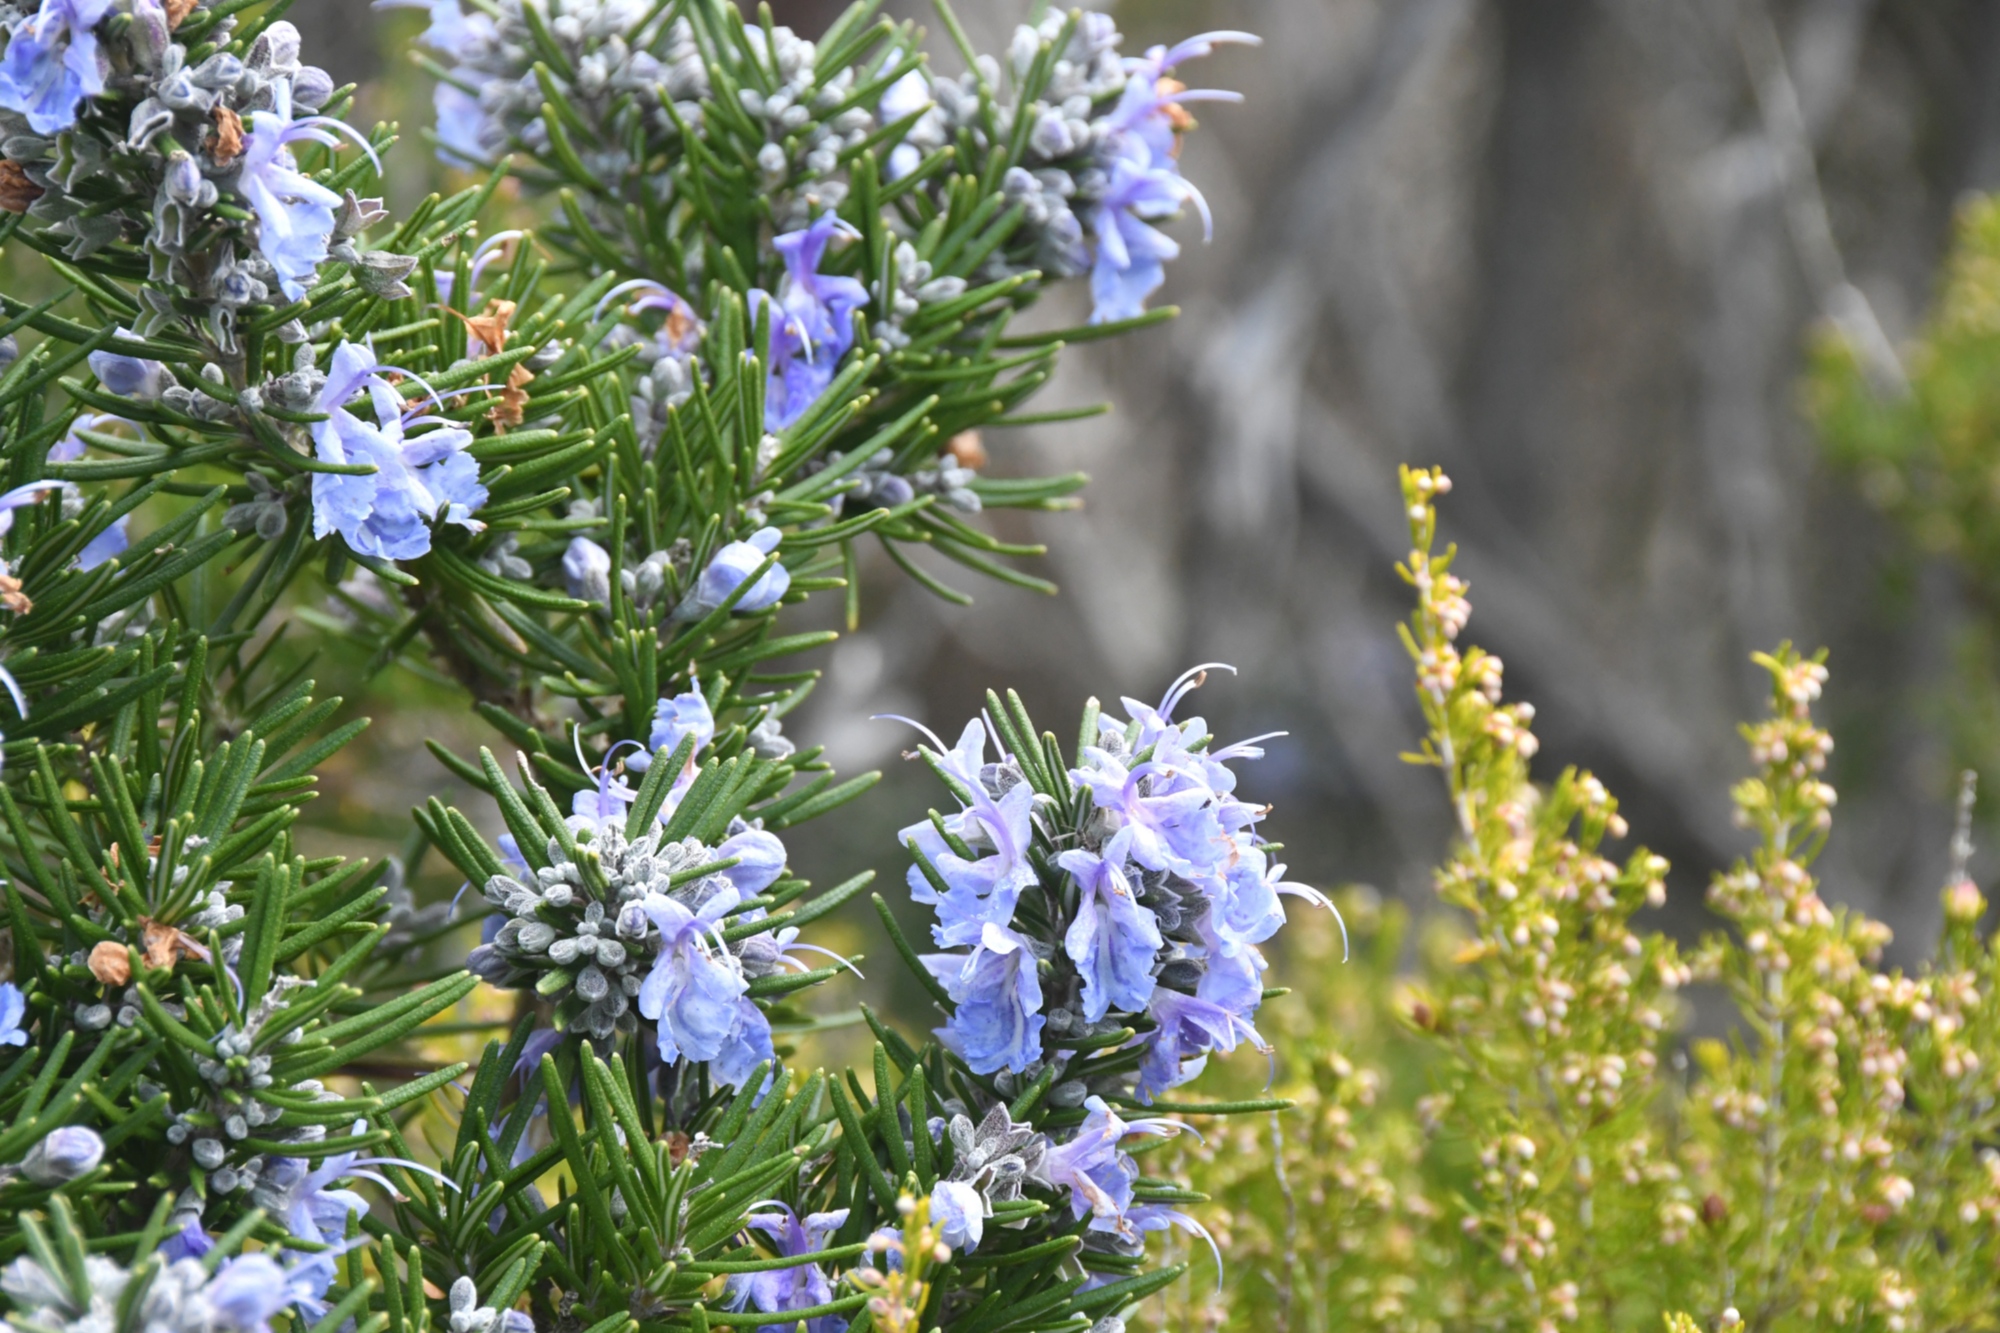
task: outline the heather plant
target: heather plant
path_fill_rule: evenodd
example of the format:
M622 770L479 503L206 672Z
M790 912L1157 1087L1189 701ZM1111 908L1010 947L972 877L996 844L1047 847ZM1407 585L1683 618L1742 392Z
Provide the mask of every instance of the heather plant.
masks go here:
M1827 668L1787 646L1756 659L1772 680L1770 714L1743 729L1753 770L1731 793L1750 849L1708 892L1719 927L1687 951L1646 925L1640 911L1663 900L1665 863L1640 849L1614 862L1606 847L1629 832L1600 782L1572 769L1543 786L1530 780L1532 709L1504 699L1502 663L1459 640L1469 617L1468 587L1435 544L1442 473L1404 471L1412 549L1401 570L1418 603L1405 631L1428 733L1408 759L1439 770L1459 828L1435 879L1443 904L1411 941L1402 909L1349 894L1357 948L1352 969L1327 968L1339 947L1325 930L1301 935L1291 969L1307 1003L1278 1005L1268 1028L1295 1111L1239 1125L1209 1144L1173 1143L1194 1185L1217 1196L1218 1234L1236 1259L1235 1278L1219 1295L1177 1288L1182 1313L1279 1328L1597 1328L1974 1329L1993 1324L1996 1184L1994 1004L2000 958L1981 925L1987 901L1966 875L1972 796L1969 777L1940 939L1929 962L1909 975L1880 965L1887 927L1819 899L1810 864L1832 831L1835 793L1824 777L1833 739L1812 720ZM1728 1006L1719 1037L1694 1037L1689 996L1705 993Z
M855 626L863 539L940 597L966 601L914 554L926 547L978 574L1047 590L981 519L988 508L1063 509L1084 478L999 476L979 430L1063 417L1023 411L1069 339L1123 334L1172 314L1145 308L1177 246L1162 228L1200 198L1176 161L1194 92L1171 75L1233 32L1130 55L1104 15L1058 14L1016 32L1003 62L974 53L941 7L967 72L933 76L916 32L858 3L815 43L715 0L426 0L438 152L477 182L394 219L371 193L393 132L350 127L351 93L312 65L279 0L44 0L0 5L0 247L41 297L0 293L0 683L7 693L0 831L11 976L0 991L1 1312L13 1328L506 1333L744 1328L1106 1329L1181 1272L1145 1252L1200 1197L1136 1161L1183 1128L1170 1114L1276 1107L1155 1100L1257 1033L1264 958L1287 886L1227 765L1256 747L1221 747L1173 705L1087 721L1069 756L1010 700L930 758L961 808L914 828L911 891L940 907L939 955L923 959L882 915L942 1014L876 1017L873 1068L810 1073L786 1067L803 991L852 965L800 935L868 886L865 873L822 893L791 872L784 833L865 793L784 726L819 674L791 659L835 636L787 628L786 608L838 591ZM294 833L319 771L365 724L316 691L309 644L337 637L372 673L405 671L459 691L509 754L430 749L490 805L422 804L399 862L307 856ZM467 1062L425 1061L477 990L513 994L515 1018ZM1091 323L1069 332L1009 332L1048 283L1090 275ZM419 905L409 880L431 854L465 881L457 898Z

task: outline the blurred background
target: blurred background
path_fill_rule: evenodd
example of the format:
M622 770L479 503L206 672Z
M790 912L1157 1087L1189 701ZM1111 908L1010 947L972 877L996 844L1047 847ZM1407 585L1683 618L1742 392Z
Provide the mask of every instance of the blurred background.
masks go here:
M1839 823L1822 868L1827 897L1888 919L1908 960L1929 949L1952 828L1954 663L1974 610L1950 567L1921 557L1823 458L1800 403L1813 330L1834 322L1892 379L1899 346L1924 320L1959 198L2000 182L2000 5L1969 0L1236 0L1131 0L1114 8L1131 51L1214 27L1261 33L1261 49L1227 47L1181 75L1198 86L1243 89L1242 106L1206 105L1183 162L1215 213L1212 244L1190 218L1162 295L1182 317L1133 338L1073 348L1043 407L1114 403L1106 417L988 435L995 471L1090 471L1086 509L1035 521L1060 598L984 585L971 611L942 604L889 568L870 570L862 631L824 654L827 680L787 730L828 747L842 771L886 770L876 793L791 840L800 870L827 883L870 865L901 881L895 831L939 800L927 774L899 758L912 733L868 715L900 712L954 732L991 687L1018 687L1040 723L1066 735L1086 695L1156 697L1186 665L1228 661L1194 702L1224 736L1289 729L1245 780L1301 880L1369 886L1421 909L1449 830L1436 774L1400 762L1420 730L1396 623L1406 610L1396 464L1442 463L1456 484L1444 511L1476 609L1467 636L1504 656L1510 695L1536 704L1544 770L1590 767L1622 800L1634 837L1672 859L1671 928L1700 930L1705 880L1747 845L1729 820L1729 787L1747 768L1736 724L1760 712L1765 687L1748 654L1786 639L1829 648ZM323 836L358 850L393 850L415 800L454 788L420 741L483 742L462 709L391 679L358 705L381 720L330 786ZM358 118L402 121L404 168L422 177L429 86L404 55L422 19L353 0L298 0L290 12L323 65L365 85ZM1001 0L962 7L982 49L1000 49L1027 5ZM872 919L855 918L837 942L890 962ZM776 4L778 21L816 32L834 6ZM1036 319L1080 324L1084 305L1055 302Z

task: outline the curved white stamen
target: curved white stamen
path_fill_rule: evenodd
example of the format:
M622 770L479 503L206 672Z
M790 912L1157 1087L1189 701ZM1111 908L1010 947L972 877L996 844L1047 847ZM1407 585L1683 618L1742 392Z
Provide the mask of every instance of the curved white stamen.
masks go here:
M378 362L372 369L367 378L372 379L382 379L385 387L395 391L398 387L388 383L382 373L389 372L402 375L430 393L431 398L423 401L434 401L440 399L440 393L421 376L402 367ZM465 392L456 389L453 393ZM400 401L400 391L398 397Z
M460 1190L458 1183L434 1168L411 1160L392 1157L371 1157L358 1159L350 1166L361 1167L390 1166L428 1176L455 1190ZM357 1170L350 1170L349 1174L364 1174Z
M1208 57L1216 45L1231 44L1256 46L1262 44L1262 38L1256 34L1235 30L1216 30L1189 37L1171 47L1155 47L1144 57L1134 60L1138 65L1153 64L1162 72L1173 69L1186 60Z
M1211 243L1213 233L1213 217L1205 198L1194 184L1184 178L1177 178L1177 183L1185 192L1186 196L1192 200L1204 224L1204 244Z
M22 719L26 720L28 713L28 703L22 690L15 678L4 666L0 666L0 681L14 702L17 712Z
M469 266L468 281L468 296L476 296L484 270L497 256L496 252L498 247L508 242L520 239L525 233L517 229L501 231L484 241L475 249Z
M979 716L1003 763L1008 759L1013 757L1007 749L994 721L987 710L982 708Z
M1122 1137L1134 1134L1146 1134L1154 1137L1171 1138L1183 1132L1189 1133L1205 1144L1205 1139L1195 1127L1180 1121L1157 1117L1146 1117L1123 1122L1125 1129Z
M1210 752L1206 757L1211 760L1221 762L1236 758L1263 758L1263 750L1258 747L1260 742L1282 738L1289 735L1289 731L1275 731L1254 736L1232 744L1218 751Z
M941 755L951 753L951 748L944 743L935 732L922 723L903 715L893 714L876 714L870 716L869 720L887 720L905 723L921 732L933 745Z
M374 167L378 179L383 175L383 165L373 146L358 130L335 118L321 115L315 115L294 120L280 134L281 142L287 142L294 138L310 138L328 147L336 146L334 141L320 136L328 130L345 135L362 150Z
M60 489L64 483L57 481L49 480L28 483L10 490L0 495L0 510L10 510L21 507L32 502L48 491Z
M405 425L417 424L421 421L444 421L451 425L463 425L443 418L433 417L416 418L406 415L412 411L420 411L425 407L441 402L445 397L466 396L476 392L503 390L509 386L501 383L489 383L441 392L434 391L426 397L405 404Z
M1189 692L1201 686L1203 674L1212 669L1227 670L1231 675L1239 674L1234 666L1223 662L1209 662L1190 668L1182 673L1169 688L1163 699L1158 712L1163 719L1171 720L1172 712Z
M801 942L795 942L781 948L780 955L790 962L797 962L787 956L791 950L803 950L820 954L832 959L841 966L854 973L857 977L865 980L865 977L851 961L832 950Z
M630 280L616 285L605 294L594 309L592 319L593 323L601 319L606 306L610 304L618 297L628 292L644 289L654 294L669 296L677 295L662 284L650 279L641 279Z
M1166 1215L1178 1225L1199 1235L1209 1244L1217 1269L1216 1283L1218 1292L1222 1290L1224 1267L1218 1244L1213 1236L1204 1225L1190 1215L1173 1210Z

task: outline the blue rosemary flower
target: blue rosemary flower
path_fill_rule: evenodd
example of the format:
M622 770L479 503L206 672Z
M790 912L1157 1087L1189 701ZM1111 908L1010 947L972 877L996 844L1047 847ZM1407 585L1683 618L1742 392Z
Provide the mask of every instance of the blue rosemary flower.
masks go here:
M345 342L336 351L314 408L328 417L310 428L321 461L373 465L373 474L314 473L312 483L315 537L338 532L355 553L387 560L415 559L430 551L431 521L438 518L476 531L483 526L470 515L485 503L487 492L479 483L477 461L464 451L471 441L470 431L433 417L403 417L404 402L384 377L371 349ZM372 400L376 422L367 422L349 411L348 404L365 389ZM434 429L406 439L406 427L429 424Z
M939 1034L946 1046L960 1056L974 1073L985 1075L1004 1069L1019 1074L1042 1058L1043 998L1035 954L1027 938L1004 926L987 923L970 955L945 954L925 956L922 961L945 987L956 1009Z
M298 170L288 145L304 140L330 146L338 143L337 131L355 139L374 161L373 149L354 130L334 118L314 115L295 120L292 115L292 90L289 80L277 80L272 86L273 108L253 112L238 170L236 190L259 216L258 247L277 274L283 295L295 301L304 297L310 280L328 257L342 196L310 179Z
M1258 947L1284 924L1283 896L1331 907L1316 890L1286 881L1256 831L1266 810L1239 797L1233 762L1260 757L1262 739L1217 746L1202 718L1175 721L1175 709L1206 676L1199 667L1176 682L1157 706L1124 700L1129 720L1100 715L1073 768L1052 770L1045 755L985 757L987 740L1001 730L975 718L950 748L927 730L925 756L958 797L958 810L900 831L914 862L906 878L913 898L934 908L933 938L948 951L922 959L955 1010L939 1035L970 1069L1009 1089L1008 1078L1071 1064L1132 1028L1138 1060L1114 1065L1131 1072L1084 1075L1056 1083L1058 1105L1076 1106L1092 1095L1154 1097L1198 1074L1209 1052L1249 1045L1269 1051L1253 1022L1263 997L1266 962Z
M818 1263L804 1262L789 1267L736 1275L730 1279L727 1308L737 1312L749 1307L774 1315L828 1304L835 1298L831 1282ZM779 1257L803 1259L824 1249L827 1241L847 1221L848 1209L809 1214L802 1219L787 1205L772 1200L753 1207L774 1210L756 1213L748 1219L747 1226L765 1233ZM808 1333L842 1333L848 1322L837 1315L823 1315L804 1322ZM760 1327L759 1333L791 1333L801 1322L780 1320Z
M1057 863L1072 876L1079 889L1079 903L1063 944L1081 979L1084 1019L1092 1024L1102 1019L1113 1006L1128 1013L1143 1010L1156 986L1154 967L1163 942L1155 915L1137 902L1128 878L1115 857L1074 849L1061 853Z
M750 292L750 312L753 320L770 307L769 378L766 391L765 420L767 429L777 431L795 422L828 387L837 365L854 342L853 313L870 302L866 287L855 278L820 274L819 268L834 237L858 237L854 228L828 211L803 229L778 235L773 244L787 268L775 298L760 288Z
M74 562L76 569L87 572L123 554L129 547L128 523L129 515L120 517L92 538L77 556Z
M29 1038L23 1021L26 1013L26 1002L23 994L17 986L10 982L0 983L0 1046L22 1047L26 1045Z
M648 770L654 755L663 750L671 754L690 734L696 738L695 754L710 743L715 733L715 719L706 699L699 691L688 691L670 698L663 697L657 702L653 724L644 749L628 757L625 762L629 770L642 773Z
M718 609L765 564L782 540L782 533L775 527L763 527L746 540L730 542L718 550L672 616L676 621L696 621ZM735 602L732 610L745 613L760 612L778 604L790 588L791 574L782 563L772 563Z
M166 389L174 383L170 373L161 362L101 350L90 353L86 361L106 391L115 395L149 402L158 400ZM129 329L119 328L118 337L130 339L136 337Z
M52 135L74 126L83 100L104 93L107 62L93 30L113 9L113 0L43 0L38 12L15 28L0 63L0 106L24 115L37 135Z
M64 1126L53 1130L30 1149L20 1166L20 1173L35 1183L47 1186L61 1185L81 1177L97 1167L103 1158L106 1145L96 1131L84 1126Z
M639 1014L658 1023L658 1047L662 1060L714 1061L730 1043L744 1020L738 1004L749 986L741 967L714 937L725 914L738 902L734 891L713 893L696 908L667 895L648 895L640 909L658 931L658 953L638 995Z
M1128 1139L1139 1137L1171 1138L1187 1127L1172 1120L1148 1118L1125 1121L1099 1097L1091 1096L1084 1103L1088 1115L1069 1140L1060 1144L1050 1143L1041 1157L1037 1178L1047 1186L1068 1190L1074 1220L1090 1217L1090 1230L1128 1235L1138 1234L1127 1217L1133 1206L1134 1186L1140 1174L1137 1162L1122 1146Z

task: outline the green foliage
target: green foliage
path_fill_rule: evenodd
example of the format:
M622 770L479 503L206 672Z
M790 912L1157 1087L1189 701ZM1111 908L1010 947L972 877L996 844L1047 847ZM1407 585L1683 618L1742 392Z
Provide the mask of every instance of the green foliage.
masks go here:
M1305 989L1273 1007L1283 1091L1300 1109L1183 1153L1197 1186L1219 1199L1236 1268L1220 1305L1245 1326L1280 1328L1657 1328L1666 1313L1671 1328L1983 1329L2000 1317L1989 1275L2000 1238L2000 1159L1994 1153L2000 948L1978 928L1986 902L1962 873L1945 890L1945 931L1930 962L1910 976L1879 965L1886 927L1820 902L1809 866L1829 832L1834 794L1822 777L1832 741L1809 714L1826 669L1788 648L1757 659L1773 680L1770 716L1744 729L1755 771L1732 795L1755 849L1711 887L1709 902L1724 924L1687 957L1633 914L1662 893L1663 862L1639 851L1617 866L1596 849L1626 831L1602 785L1574 771L1541 788L1527 782L1526 706L1502 703L1498 660L1455 642L1469 612L1465 586L1432 547L1441 473L1405 472L1413 550L1403 569L1419 599L1407 633L1430 733L1412 760L1442 769L1461 834L1436 883L1451 912L1428 918L1411 954L1403 912L1350 896L1358 953L1351 969L1330 967L1331 937L1310 938L1291 970ZM1690 1036L1692 997L1727 1002L1726 1039Z
M750 120L780 92L779 31L712 0L668 0L587 33L567 6L470 4L478 19L518 23L529 100L484 180L393 218L358 192L395 133L342 139L353 96L301 62L283 0L124 0L94 23L106 80L33 134L13 100L0 113L0 249L32 281L0 297L0 672L10 700L0 772L0 866L13 977L0 992L0 1202L22 1221L0 1231L0 1301L10 1328L322 1333L694 1330L773 1323L916 1329L919 1310L971 1332L1094 1327L1174 1279L1130 1253L1079 1264L1084 1230L1047 1181L997 1204L985 1246L955 1257L925 1232L925 1194L963 1164L930 1120L994 1100L993 1084L879 1022L873 1071L801 1074L781 1041L815 1026L800 994L847 966L798 963L796 934L867 887L865 873L821 894L786 871L779 833L863 795L877 775L844 779L781 730L819 675L788 661L837 637L780 625L786 609L833 590L856 626L863 538L940 597L968 600L911 559L924 546L980 575L1051 592L978 517L986 508L1067 509L1083 477L988 476L978 428L1027 422L1066 336L1009 330L1047 286L1018 192L1035 117L1045 112L1081 20L1022 30L1009 76L970 55L965 121L906 170L884 167L922 117L875 123L885 89L924 63L915 32L859 3L830 30L777 140ZM316 648L337 637L370 675L396 670L454 688L515 755L431 753L493 802L491 812L423 801L400 862L309 856L294 835L321 769L368 724L315 694ZM767 412L802 277L777 240L819 219L854 238L806 278L857 283L873 306L807 349L811 401ZM680 102L654 86L578 96L593 58L640 48L701 75ZM0 0L10 63L86 36ZM484 907L415 903L405 879L435 849ZM1038 1129L1067 1130L1081 1115L1045 1103L1053 1072L1010 1103ZM746 1309L759 1279L801 1274L814 1300ZM1119 75L1083 96L1100 120L1117 104L1125 68L1101 41L1089 60ZM806 1253L771 1232L779 1210L835 1232ZM464 1062L435 1058L440 1036L512 1031ZM460 966L463 929L487 914L506 922ZM836 122L862 137L829 157L805 150ZM1170 316L1159 310L1074 332L1108 337ZM659 918L708 912L669 949ZM1144 1201L1196 1197L1148 1178ZM900 1274L861 1261L901 1252Z
M1974 195L1961 205L1934 310L1922 333L1904 352L1907 383L1883 383L1859 351L1833 329L1821 334L1812 347L1803 400L1828 457L1852 476L1864 498L1898 522L1917 552L1949 558L1974 611L1952 647L1956 670L1937 704L1946 719L1956 758L1964 765L1987 768L2000 753L2000 534L2000 507L1995 504L2000 468L2000 303L2000 199Z

